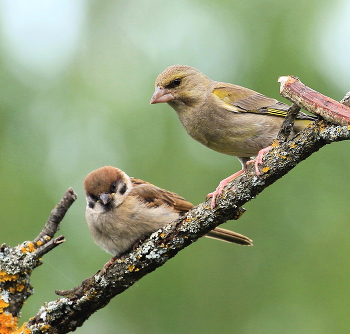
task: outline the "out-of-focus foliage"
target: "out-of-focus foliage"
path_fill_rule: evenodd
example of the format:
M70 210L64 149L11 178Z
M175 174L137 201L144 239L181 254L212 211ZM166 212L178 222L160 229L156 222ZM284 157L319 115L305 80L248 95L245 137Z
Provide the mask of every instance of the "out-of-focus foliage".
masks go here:
M80 196L63 221L61 231L68 241L44 257L44 265L34 272L32 281L36 292L23 309L23 321L36 313L42 304L55 298L53 290L72 288L102 267L110 257L93 244L86 225L84 215L85 202L82 183L88 172L104 165L112 165L123 169L129 174L178 193L194 203L203 202L206 194L215 188L220 180L241 167L237 159L211 151L188 137L172 109L166 105L149 105L156 76L168 66L178 63L196 67L213 79L239 84L279 99L277 79L279 75L297 75L307 85L338 100L350 89L349 3L345 1L266 0L262 1L194 0L162 1L158 0L118 1L51 0L47 1L3 0L0 5L0 153L1 207L0 243L12 245L34 238L45 222L52 208L70 185ZM243 333L247 334L274 333L348 333L350 325L349 308L350 243L349 206L349 142L330 145L308 159L246 206L247 211L239 221L225 225L254 239L254 247L242 247L206 239L200 240L111 302L108 306L94 315L77 333Z

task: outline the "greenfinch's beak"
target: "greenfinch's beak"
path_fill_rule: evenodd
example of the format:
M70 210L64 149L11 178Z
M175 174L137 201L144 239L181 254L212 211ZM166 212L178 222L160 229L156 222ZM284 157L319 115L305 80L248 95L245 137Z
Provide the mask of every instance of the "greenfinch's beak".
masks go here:
M105 206L112 198L112 196L110 194L106 193L101 193L99 197L100 197L100 199L103 203Z
M172 93L171 93L166 89L158 87L156 87L155 91L150 101L150 104L163 103L167 102L171 100L175 99Z

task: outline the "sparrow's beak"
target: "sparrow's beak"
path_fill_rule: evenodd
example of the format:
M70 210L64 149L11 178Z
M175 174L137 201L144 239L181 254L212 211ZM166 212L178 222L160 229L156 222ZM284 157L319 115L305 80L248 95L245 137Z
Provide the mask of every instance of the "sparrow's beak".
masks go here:
M166 89L158 87L156 87L155 91L150 101L150 104L163 103L167 102L171 100L175 99L175 98L172 93L171 93Z
M110 194L106 193L101 193L100 196L99 196L104 205L106 205L112 198L112 196Z

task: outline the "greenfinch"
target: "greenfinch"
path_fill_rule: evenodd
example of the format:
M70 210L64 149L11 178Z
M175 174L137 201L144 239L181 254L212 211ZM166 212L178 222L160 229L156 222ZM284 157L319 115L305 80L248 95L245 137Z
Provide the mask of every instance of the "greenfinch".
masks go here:
M288 110L289 106L273 98L268 97L247 88L232 84L214 81L193 67L181 65L176 65L166 68L157 78L155 84L155 91L149 103L168 103L176 112L182 124L190 136L209 148L218 152L238 157L243 169L222 180L214 192L207 195L212 198L211 207L215 206L216 198L227 184L245 171L248 163L255 162L255 168L258 175L260 174L259 165L262 161L263 154L270 149L270 145L277 136ZM299 111L290 135L294 135L303 129L316 119L311 116ZM256 155L257 159L249 160Z

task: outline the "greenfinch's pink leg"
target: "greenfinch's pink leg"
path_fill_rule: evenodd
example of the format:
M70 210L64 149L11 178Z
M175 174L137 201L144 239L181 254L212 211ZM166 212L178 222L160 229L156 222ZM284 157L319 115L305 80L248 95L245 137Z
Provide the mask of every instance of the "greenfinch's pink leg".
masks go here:
M207 195L206 198L208 198L212 197L211 203L211 207L212 209L215 207L216 201L217 196L221 194L224 187L230 182L234 179L241 175L246 170L244 169L241 170L226 178L221 181L215 191ZM255 171L258 176L262 175L259 169L259 165L262 164L262 161L264 154L268 152L271 148L271 146L267 146L269 147L264 148L259 151L257 157L254 159L250 160L246 163L246 167L247 166L253 163L255 164Z
M211 206L212 210L215 206L216 202L216 197L221 194L224 187L230 182L234 179L243 174L244 170L244 169L241 170L224 179L220 182L218 186L214 192L210 193L205 197L208 198L212 197L211 204Z
M255 163L255 171L258 176L262 175L259 169L259 165L261 165L264 154L268 152L271 148L271 146L268 146L268 147L261 149L258 153L258 154L255 159L249 160L246 164L247 167L250 164Z

